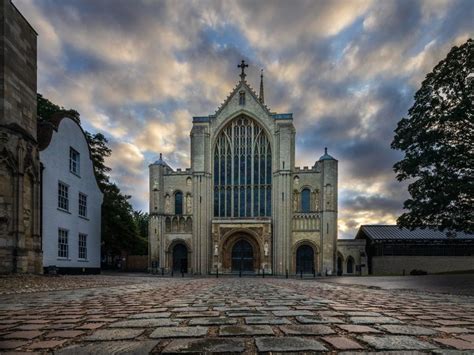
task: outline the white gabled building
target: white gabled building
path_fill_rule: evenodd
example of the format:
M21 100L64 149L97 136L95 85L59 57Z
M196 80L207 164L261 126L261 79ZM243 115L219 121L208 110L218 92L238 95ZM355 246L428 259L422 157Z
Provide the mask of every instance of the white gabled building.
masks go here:
M101 207L103 195L99 188L94 172L89 148L84 131L76 120L61 114L56 114L49 121L40 123L38 130L38 138L42 171L42 197L41 206L43 265L45 273L50 266L56 266L59 273L99 273L101 258Z

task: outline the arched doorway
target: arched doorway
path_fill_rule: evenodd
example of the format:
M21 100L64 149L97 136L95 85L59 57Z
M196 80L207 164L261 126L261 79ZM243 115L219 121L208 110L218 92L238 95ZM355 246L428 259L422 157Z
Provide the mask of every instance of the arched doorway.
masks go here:
M187 247L183 244L179 243L174 246L173 251L173 271L178 272L187 272L188 264L188 252Z
M353 272L354 266L354 259L350 256L349 258L348 256L347 263L347 272L348 274L352 274L354 271Z
M252 246L249 242L243 239L239 239L234 245L232 249L232 272L254 272L254 254Z
M340 276L343 274L343 261L342 256L338 255L337 260L337 275Z
M308 245L302 245L297 249L296 256L296 272L299 273L301 272L306 273L312 273L314 269L314 251L312 247Z

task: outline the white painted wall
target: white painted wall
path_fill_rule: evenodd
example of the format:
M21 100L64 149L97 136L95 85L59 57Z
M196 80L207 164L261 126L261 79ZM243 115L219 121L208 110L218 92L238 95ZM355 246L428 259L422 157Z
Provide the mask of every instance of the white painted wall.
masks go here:
M43 196L42 208L43 214L42 221L43 267L53 266L62 267L100 268L101 216L101 207L103 195L98 186L93 171L93 165L90 159L89 150L86 139L80 126L73 119L65 118L59 123L58 132L54 131L50 144L46 149L40 152L40 160L44 167L42 184ZM69 213L58 209L58 180L69 185ZM58 228L68 229L69 258L58 258ZM69 171L69 156L70 146L80 153L80 177ZM78 237L79 233L87 234L87 260L80 260L78 253ZM87 218L80 217L78 201L79 192L87 194Z

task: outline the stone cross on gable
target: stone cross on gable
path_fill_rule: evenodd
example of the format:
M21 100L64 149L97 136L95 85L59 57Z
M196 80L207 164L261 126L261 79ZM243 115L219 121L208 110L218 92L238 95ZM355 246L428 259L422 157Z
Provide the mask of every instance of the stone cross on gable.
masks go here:
M245 61L243 60L240 62L242 63L237 66L237 67L242 69L240 70L242 70L240 76L242 81L245 80L246 75L244 71L247 66L248 68L248 64L245 64Z

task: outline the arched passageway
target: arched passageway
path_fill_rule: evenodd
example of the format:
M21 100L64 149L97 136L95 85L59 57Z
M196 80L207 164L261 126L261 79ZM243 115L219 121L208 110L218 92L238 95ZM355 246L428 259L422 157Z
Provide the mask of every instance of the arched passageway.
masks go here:
M234 245L232 249L232 271L234 272L239 271L246 272L250 272L254 271L254 253L252 245L247 241L243 239L239 239Z
M188 252L187 247L183 244L179 243L174 246L173 251L173 271L178 272L187 272L188 264Z
M299 273L303 272L304 273L312 273L314 270L314 251L312 247L308 245L302 245L297 249L296 256L296 272Z

